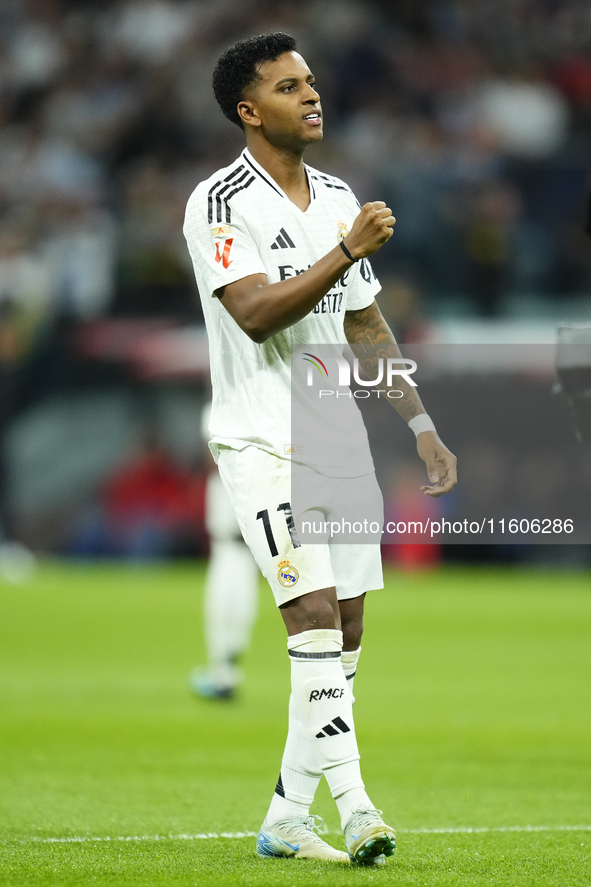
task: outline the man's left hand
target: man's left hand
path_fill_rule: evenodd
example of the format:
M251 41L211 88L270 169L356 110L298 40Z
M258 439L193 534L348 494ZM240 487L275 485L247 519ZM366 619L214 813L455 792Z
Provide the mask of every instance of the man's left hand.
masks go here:
M435 432L431 431L420 432L417 438L417 450L426 465L428 475L431 485L425 485L420 488L425 495L432 497L440 497L453 489L457 482L457 459L445 446Z

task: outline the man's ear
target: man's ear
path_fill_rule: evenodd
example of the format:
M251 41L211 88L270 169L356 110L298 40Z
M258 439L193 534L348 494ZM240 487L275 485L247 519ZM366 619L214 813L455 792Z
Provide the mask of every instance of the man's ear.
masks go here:
M237 112L245 126L253 126L258 127L261 125L261 121L255 109L253 101L241 101L237 106Z

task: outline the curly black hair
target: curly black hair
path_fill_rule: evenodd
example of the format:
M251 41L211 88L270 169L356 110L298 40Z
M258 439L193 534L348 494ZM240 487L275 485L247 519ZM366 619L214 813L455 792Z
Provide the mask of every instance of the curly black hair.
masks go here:
M264 62L274 60L284 53L296 50L296 41L291 35L281 32L275 32L251 37L237 42L228 48L219 58L213 71L213 88L216 99L224 115L231 121L243 128L243 124L237 112L237 104L243 100L246 88L260 78L258 68Z

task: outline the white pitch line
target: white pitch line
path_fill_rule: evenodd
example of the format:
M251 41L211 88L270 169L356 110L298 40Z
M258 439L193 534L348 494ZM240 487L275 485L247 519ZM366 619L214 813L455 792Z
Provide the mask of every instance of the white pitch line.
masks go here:
M257 836L257 832L244 831L232 833L228 832L218 833L211 832L206 833L167 835L106 836L83 836L49 837L32 836L13 840L17 843L78 843L143 842L175 841L182 840L207 840L223 838L235 839ZM9 840L5 840L0 843L13 843Z
M540 825L536 826L532 825L526 825L524 826L477 827L457 827L426 829L411 829L397 830L401 833L414 834L461 834L509 832L521 832L586 831L591 831L591 825L560 825L552 826Z
M7 839L1 840L0 844L19 843L43 843L47 844L133 842L182 841L224 839L236 839L256 837L258 832L246 831L236 832L206 833L167 835L103 836L80 836L50 837L32 836L24 838ZM435 835L440 834L474 834L508 832L526 833L530 832L591 832L591 825L538 825L483 827L453 827L410 829L398 829L399 834Z

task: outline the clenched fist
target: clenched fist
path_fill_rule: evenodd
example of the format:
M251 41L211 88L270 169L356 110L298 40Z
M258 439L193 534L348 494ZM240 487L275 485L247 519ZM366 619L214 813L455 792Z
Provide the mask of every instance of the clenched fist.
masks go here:
M353 224L351 231L344 240L345 244L354 259L364 258L376 252L393 234L393 227L396 222L391 210L382 200L364 204Z

